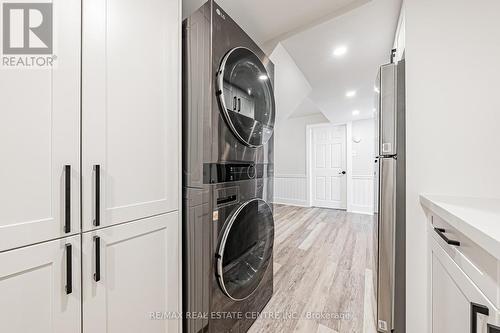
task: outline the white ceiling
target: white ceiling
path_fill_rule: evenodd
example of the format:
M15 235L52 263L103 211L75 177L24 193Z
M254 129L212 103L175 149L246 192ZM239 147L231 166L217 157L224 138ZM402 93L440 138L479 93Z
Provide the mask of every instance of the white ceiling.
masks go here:
M285 47L312 86L312 91L309 97L331 122L338 123L354 119L369 118L373 116L374 98L374 93L373 89L378 67L382 64L389 62L389 57L392 46L401 4L401 0L374 0L341 16L328 21L293 36L282 42ZM340 58L333 57L333 49L339 45L345 45L348 49L347 54ZM357 94L354 98L346 98L345 93L349 90L356 90ZM355 117L351 116L353 110L360 110L360 115Z
M216 1L258 44L262 45L273 40L285 37L306 27L309 27L338 15L369 1L370 0L255 0L218 0ZM207 0L183 0L183 18L187 17L204 3Z

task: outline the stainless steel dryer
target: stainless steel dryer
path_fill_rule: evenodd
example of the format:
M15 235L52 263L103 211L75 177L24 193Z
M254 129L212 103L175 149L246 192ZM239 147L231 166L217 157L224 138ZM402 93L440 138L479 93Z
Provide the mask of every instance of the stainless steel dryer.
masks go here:
M274 65L244 31L214 1L209 1L183 23L183 189L184 193L183 214L183 291L184 333L209 332L246 332L273 294L273 254L274 226L272 205L273 193L273 133L275 114L274 85Z
M209 1L183 22L183 128L184 166L185 186L194 187L202 187L204 180L204 173L218 172L219 165L229 163L252 163L269 167L273 165L273 133L275 117L275 104L273 88L274 80L274 65L264 53L240 27L213 1Z

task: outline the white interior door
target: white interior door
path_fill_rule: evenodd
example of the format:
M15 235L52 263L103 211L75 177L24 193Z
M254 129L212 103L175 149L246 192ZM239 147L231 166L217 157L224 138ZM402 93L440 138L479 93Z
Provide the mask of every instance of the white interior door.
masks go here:
M329 126L313 127L311 135L311 144L312 148L310 165L311 167L311 203L313 206L337 209L347 209L346 190L347 183L346 168L346 125L340 126Z
M0 332L10 333L25 332L49 333L80 332L81 324L81 278L80 269L81 265L80 236L72 236L72 237L56 240L14 250L0 253Z
M81 0L53 0L54 53L58 56L52 68L2 68L0 76L0 108L1 112L0 129L0 251L44 241L79 232L80 228L80 185L80 34ZM66 175L69 175L70 199L66 194ZM69 212L65 205L68 199L70 205ZM69 233L65 226L66 222L70 223ZM70 167L69 171L65 168L66 164ZM69 222L65 213L69 213Z
M180 144L179 139L180 115L180 0L85 0L83 4L83 65L82 69L83 99L82 103L83 139L82 163L83 191L83 229L89 230L95 227L95 220L99 216L99 226L107 226L178 210ZM99 168L99 183L97 177L96 164Z
M180 312L181 285L180 280L181 270L179 232L179 214L176 212L84 233L82 242L83 262L82 268L83 290L83 325L85 333L135 333L139 332L158 333L171 333L180 332L181 320L162 318L155 320L151 317L151 312L168 313L174 314Z

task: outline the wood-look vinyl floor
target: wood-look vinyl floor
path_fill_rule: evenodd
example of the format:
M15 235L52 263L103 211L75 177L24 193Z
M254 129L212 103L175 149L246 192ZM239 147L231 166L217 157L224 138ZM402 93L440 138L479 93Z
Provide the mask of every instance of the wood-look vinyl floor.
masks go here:
M262 316L254 323L249 332L254 333L304 332L311 333L374 333L372 286L372 276L373 272L372 239L374 220L372 216L348 213L344 211L318 208L306 208L275 205L274 285L274 295L263 311Z

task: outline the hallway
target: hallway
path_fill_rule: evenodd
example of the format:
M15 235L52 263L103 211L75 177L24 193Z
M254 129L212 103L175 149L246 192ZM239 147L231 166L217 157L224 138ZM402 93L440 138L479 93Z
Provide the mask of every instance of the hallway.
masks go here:
M376 332L373 326L373 311L371 306L373 286L372 272L373 266L372 248L373 226L375 220L373 216L348 213L344 211L318 208L305 208L280 205L275 205L274 296L263 311L263 315L253 325L249 332L292 332L345 333L349 332L366 333Z

